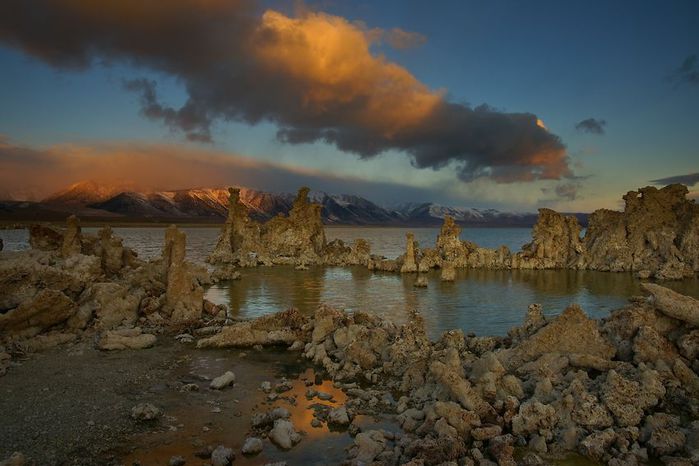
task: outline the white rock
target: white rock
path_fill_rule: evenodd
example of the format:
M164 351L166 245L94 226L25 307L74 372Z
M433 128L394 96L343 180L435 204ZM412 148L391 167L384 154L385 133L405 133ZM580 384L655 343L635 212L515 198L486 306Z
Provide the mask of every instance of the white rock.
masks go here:
M219 390L231 385L235 382L235 375L232 371L227 371L227 372L211 381L210 386L211 389Z
M256 454L261 452L263 448L263 443L261 439L256 437L248 437L245 441L243 446L241 450L243 454L252 455Z
M301 440L301 436L295 429L293 425L290 421L282 419L278 419L274 422L274 426L269 434L269 438L274 444L283 449L290 449Z

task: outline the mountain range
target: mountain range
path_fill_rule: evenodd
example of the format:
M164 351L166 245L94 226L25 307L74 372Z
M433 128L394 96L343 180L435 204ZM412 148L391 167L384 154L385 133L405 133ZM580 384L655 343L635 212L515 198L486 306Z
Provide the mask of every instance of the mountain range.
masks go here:
M72 185L38 202L12 200L0 201L0 220L51 220L63 218L70 213L97 219L221 223L226 216L228 201L228 188L199 188L164 191L140 191L130 186L107 186L91 181L83 181ZM536 221L536 213L513 213L487 209L448 207L429 202L404 204L391 207L381 206L360 196L344 194L331 194L323 192L311 192L311 200L322 205L322 216L325 224L349 225L386 225L433 226L440 225L446 215L453 216L458 223L468 226L532 226ZM287 214L296 195L291 193L272 193L241 187L241 203L247 206L252 217L258 220L266 220L280 213ZM584 221L586 216L578 213L579 218Z

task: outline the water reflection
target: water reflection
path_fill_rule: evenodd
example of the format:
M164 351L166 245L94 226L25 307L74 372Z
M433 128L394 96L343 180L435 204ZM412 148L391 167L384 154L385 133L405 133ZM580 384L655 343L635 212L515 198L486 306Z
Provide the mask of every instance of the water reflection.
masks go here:
M305 271L297 271L289 267L244 269L243 280L218 284L207 291L206 298L214 302L230 305L233 315L243 318L253 318L293 306L310 315L321 302L352 311L363 310L379 314L398 322L404 322L412 309L419 310L424 316L431 336L436 337L444 330L458 328L481 335L492 334L504 335L510 327L519 324L529 303L541 303L548 315L556 314L572 303L580 304L592 317L603 317L611 310L623 306L631 296L640 294L639 283L631 274L565 270L534 271L530 270L458 270L456 282L440 282L438 270L428 273L428 288L417 288L413 286L416 274L403 274L375 273L360 267L313 267ZM667 286L689 295L699 296L699 279L677 282L667 282Z

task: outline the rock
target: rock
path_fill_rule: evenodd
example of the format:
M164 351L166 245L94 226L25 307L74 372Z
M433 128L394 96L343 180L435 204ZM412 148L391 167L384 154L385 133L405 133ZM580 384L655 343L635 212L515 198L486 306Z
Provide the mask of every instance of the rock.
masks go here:
M406 251L403 263L400 270L401 274L402 273L418 272L418 267L416 259L416 247L413 233L406 233Z
M471 434L474 439L478 441L488 440L500 435L502 431L501 427L497 425L490 425L488 426L478 427L471 430Z
M580 444L579 448L582 455L599 461L604 455L612 444L616 439L616 434L612 428L603 431L595 432L586 437Z
M221 332L208 338L201 339L197 343L197 348L214 347L252 347L256 345L262 345L266 346L283 344L289 345L298 340L305 340L303 326L308 322L308 318L304 316L297 310L293 309L261 317L252 321L240 322L223 328Z
M551 429L556 424L556 412L554 407L532 399L522 404L519 409L519 413L512 419L512 432L516 435L524 435L533 433L537 433L541 430Z
M55 251L60 249L63 243L63 234L59 231L53 228L44 225L34 224L29 227L29 241L31 248L43 251Z
M669 289L653 283L641 283L641 289L651 294L652 301L656 308L665 314L671 317L685 322L691 326L699 327L699 301L691 297L682 295Z
M522 252L517 254L517 258L513 259L513 265L517 264L521 268L546 269L569 268L577 268L582 264L584 251L580 237L581 228L576 217L562 215L550 209L542 208L539 212L539 216L532 233L533 241L522 248Z
M346 407L342 405L342 407L331 409L328 414L327 422L331 425L342 426L346 426L350 424L350 419Z
M157 340L155 335L142 333L141 329L137 327L129 329L121 329L104 332L100 337L98 344L98 348L102 350L114 350L137 349L143 349L153 347Z
M170 315L170 322L175 325L192 323L200 319L203 311L203 299L204 291L197 278L193 265L185 261L186 241L186 234L179 231L175 225L171 225L166 231L162 256L166 274L167 288L164 308Z
M134 291L125 286L118 283L110 282L94 283L81 297L81 302L85 303L90 301L94 303L95 307L96 327L100 330L108 330L116 328L122 325L132 326L136 321L138 317L138 310L142 295L142 290Z
M456 270L453 264L449 263L444 263L441 270L441 275L440 279L444 282L453 282L456 277Z
M228 371L218 377L214 378L211 382L209 386L212 389L216 390L220 390L226 387L231 385L235 382L236 378L234 372Z
M151 403L140 403L132 408L131 413L131 418L141 422L154 420L158 418L162 415L162 411Z
M181 456L172 456L168 462L168 466L183 466L186 464L186 460Z
M309 203L308 196L309 188L303 187L299 191L288 216L278 215L262 225L249 218L247 209L240 200L240 190L230 188L228 217L215 248L208 260L213 264L226 263L241 266L255 266L261 263L269 265L274 264L306 265L322 263L322 258L327 244L321 218L321 205Z
M272 442L279 447L286 450L290 449L301 440L301 436L295 429L293 425L290 421L283 419L278 419L274 421L274 426L269 433L269 437Z
M386 440L382 432L377 430L371 430L357 434L354 440L354 453L356 464L370 464L383 452L386 445Z
M61 247L61 255L65 258L82 252L81 229L80 230L79 219L74 215L70 215L67 220L67 229L63 236L63 241Z
M580 307L576 305L571 305L565 311L539 330L533 335L508 352L502 352L501 356L505 365L510 368L518 367L524 362L533 360L545 354L558 353L564 354L573 353L589 355L608 360L614 356L615 350L601 335L596 321L588 318Z
M212 466L227 466L231 465L235 457L233 450L222 445L218 445L213 451L210 458Z
M50 289L44 289L39 292L30 300L23 302L15 309L0 315L0 330L11 332L15 332L31 328L37 328L43 330L63 322L72 316L76 311L75 303L67 296L63 292Z
M248 455L253 455L257 454L261 452L263 448L263 443L261 439L256 437L248 437L245 441L243 446L241 450L243 454Z
M661 383L657 386L650 383L644 384L644 388L636 381L627 379L620 375L614 370L610 370L607 374L606 380L602 388L601 397L604 402L613 415L620 426L635 426L639 424L643 415L645 409L658 404L659 398L666 392Z

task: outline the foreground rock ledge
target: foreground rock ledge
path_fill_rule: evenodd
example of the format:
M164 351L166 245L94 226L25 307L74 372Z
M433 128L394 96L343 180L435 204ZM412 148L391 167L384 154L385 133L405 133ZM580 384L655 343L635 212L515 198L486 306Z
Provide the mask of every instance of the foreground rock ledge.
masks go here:
M197 347L243 347L281 345L304 346L304 356L325 370L350 396L346 409L352 414L384 412L396 414L404 432L399 442L381 430L357 434L350 460L358 464L438 464L455 460L459 464L518 464L514 459L515 446L528 446L529 456L561 457L573 451L609 465L644 464L652 456L667 464L695 464L699 459L699 400L697 390L699 379L699 334L687 324L694 316L678 315L674 309L691 299L655 285L645 288L654 293L649 300L639 300L601 320L589 319L579 306L572 306L553 319L544 318L539 306L530 307L523 326L512 329L508 337L466 337L461 330L448 331L435 342L427 340L421 317L416 313L407 325L399 326L364 312L347 313L322 305L313 316L304 316L293 309L227 327L215 336L199 340ZM663 351L650 352L638 338L651 338ZM393 400L396 395L400 398L377 406L371 399Z

